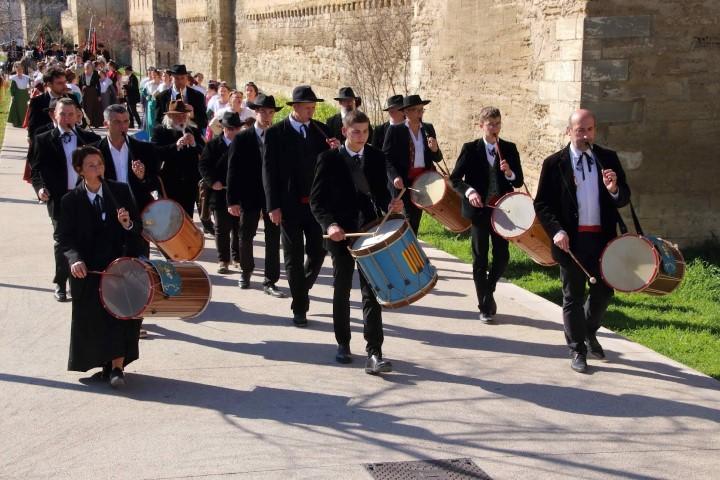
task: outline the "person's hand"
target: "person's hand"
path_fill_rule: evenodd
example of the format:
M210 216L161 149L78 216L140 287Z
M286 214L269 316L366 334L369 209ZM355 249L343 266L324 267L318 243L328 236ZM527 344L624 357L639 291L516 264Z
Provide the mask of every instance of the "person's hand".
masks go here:
M216 191L222 190L223 189L223 185L222 182L219 181L215 181L211 186L212 189Z
M74 263L70 267L70 271L73 277L78 278L85 278L87 275L87 269L85 264L82 260Z
M477 208L481 208L483 207L483 203L480 195L475 191L468 196L469 203L474 207Z
M603 181L608 191L613 194L617 193L619 188L617 182L617 175L613 170L609 169L604 169L606 170L602 170Z
M397 213L401 213L403 209L404 205L402 200L399 198L393 198L390 202L388 206L388 211L390 212Z
M269 216L272 223L279 226L281 224L282 220L282 213L280 207L269 212Z
M241 209L240 205L230 205L227 210L229 214L236 217L240 217L242 213L242 209Z
M132 228L132 224L129 213L125 208L119 208L117 211L117 217L119 222L120 222L124 229L128 230Z
M132 163L131 168L136 177L140 180L143 180L145 176L145 167L143 163L142 162L138 160L134 160Z
M47 202L49 199L49 191L45 188L44 187L39 190L38 195L39 200L43 202Z
M504 174L506 178L508 178L512 177L514 173L513 172L510 167L508 163L505 159L502 159L500 163L500 169Z
M562 251L568 252L570 245L569 241L569 237L566 232L561 230L553 236L553 241L555 245L559 247Z
M335 149L339 148L341 145L341 143L337 138L333 137L331 138L327 138L326 141L330 148Z
M428 146L433 153L436 153L439 149L439 147L437 141L435 137L428 137L427 140Z
M393 185L395 188L400 190L404 188L404 183L402 178L398 176L394 179L393 180Z
M328 237L329 235L330 240L338 242L346 239L344 230L340 226L335 224L328 227L327 231Z

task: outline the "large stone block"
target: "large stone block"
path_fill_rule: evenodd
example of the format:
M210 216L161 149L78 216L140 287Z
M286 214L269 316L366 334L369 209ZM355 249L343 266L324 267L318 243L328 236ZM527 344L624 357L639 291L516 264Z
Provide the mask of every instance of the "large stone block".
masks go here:
M592 60L583 63L582 76L582 81L623 81L628 79L629 65L628 60Z
M637 16L589 17L585 18L584 31L584 37L589 38L612 38L635 37L647 37L651 35L652 16L646 15L641 15Z
M636 122L642 120L643 116L644 104L643 100L637 100L633 101L610 101L588 102L583 104L583 108L587 108L595 112L599 123L619 123Z
M575 61L549 61L544 64L544 79L547 81L573 81L575 74Z

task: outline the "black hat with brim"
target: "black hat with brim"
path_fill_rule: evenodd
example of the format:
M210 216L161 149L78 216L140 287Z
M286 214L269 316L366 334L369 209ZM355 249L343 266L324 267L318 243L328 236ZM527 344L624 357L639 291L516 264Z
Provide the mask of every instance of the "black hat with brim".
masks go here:
M292 94L292 100L287 102L286 101L287 105L292 105L298 103L315 103L322 102L325 100L317 97L309 85L301 85L294 88Z
M394 108L397 109L403 109L403 95L394 95L389 97L386 102L386 107L382 110L387 111Z
M336 97L333 99L337 101L344 100L353 100L358 98L351 87L343 87L339 89L338 97Z
M403 110L415 106L422 105L426 105L430 103L430 100L422 100L420 95L410 95L404 97L402 107L399 109Z
M266 95L262 93L258 94L253 102L248 102L247 107L253 110L256 110L260 108L268 108L273 109L277 112L283 109L280 107L276 106L275 100L272 95Z
M220 120L220 126L227 128L240 128L243 124L238 113L231 111L225 111L223 115Z
M189 74L189 72L184 64L177 64L172 66L169 70L172 75L185 75Z

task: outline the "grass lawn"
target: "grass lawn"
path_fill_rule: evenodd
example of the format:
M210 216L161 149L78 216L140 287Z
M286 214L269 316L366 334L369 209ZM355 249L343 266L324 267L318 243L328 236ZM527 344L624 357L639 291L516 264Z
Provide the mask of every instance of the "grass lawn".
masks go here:
M720 380L720 243L716 240L699 247L683 251L688 267L684 281L676 291L669 295L658 297L642 294L616 293L603 322L604 326L658 352ZM557 304L562 302L561 284L558 267L542 267L536 264L523 252L511 243L510 248L510 261L505 277L510 281ZM470 263L471 257L469 233L459 235L449 232L428 215L423 215L419 236L432 245ZM562 341L562 332L558 328L558 341Z
M2 146L4 140L5 130L7 119L9 114L10 100L10 92L9 88L3 88L1 95L0 104L0 146Z

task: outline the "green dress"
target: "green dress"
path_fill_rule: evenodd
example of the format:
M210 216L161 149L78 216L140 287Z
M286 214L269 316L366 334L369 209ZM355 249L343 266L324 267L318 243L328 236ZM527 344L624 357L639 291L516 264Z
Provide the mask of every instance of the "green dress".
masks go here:
M29 97L30 78L26 75L19 76L13 74L10 78L10 92L12 99L8 118L8 122L17 128L21 128L24 121L30 96Z

